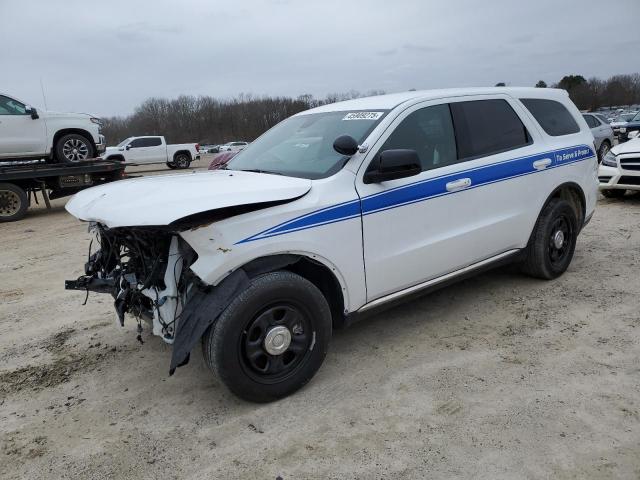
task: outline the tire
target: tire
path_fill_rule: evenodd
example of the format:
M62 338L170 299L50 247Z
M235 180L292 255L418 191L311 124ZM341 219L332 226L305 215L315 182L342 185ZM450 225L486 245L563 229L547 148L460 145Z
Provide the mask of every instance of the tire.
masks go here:
M600 148L598 150L598 159L599 163L601 163L604 157L608 152L611 148L611 144L608 140L604 140L601 144Z
M622 189L607 189L605 190L601 190L601 194L605 197L607 198L616 199L624 197L626 190Z
M95 150L91 141L85 137L79 134L68 134L59 138L55 146L55 158L58 163L76 163L88 160L95 157Z
M523 265L524 272L534 277L548 280L556 278L566 271L573 257L579 228L574 210L567 201L554 198L543 209L537 221L526 249L526 255Z
M0 183L0 222L6 222L17 221L24 217L28 206L28 198L26 192L20 187L16 185L8 183Z
M205 334L202 339L204 360L231 392L243 399L254 402L269 402L289 395L301 388L311 379L320 367L326 355L331 336L332 325L329 305L317 287L299 275L284 271L277 271L259 276L251 280L250 286L237 297L232 302ZM283 329L289 332L290 344L278 341L278 335ZM271 337L271 348L279 347L286 348L279 353L267 350L267 341Z
M191 162L191 158L189 154L183 152L179 152L174 155L173 162L174 168L185 169L189 168Z

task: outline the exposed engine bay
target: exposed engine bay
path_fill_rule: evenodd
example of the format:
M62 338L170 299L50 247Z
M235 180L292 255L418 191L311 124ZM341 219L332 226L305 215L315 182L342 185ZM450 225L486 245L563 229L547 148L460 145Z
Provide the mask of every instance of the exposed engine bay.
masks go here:
M198 278L189 270L189 266L196 260L197 254L189 245L174 232L166 229L150 227L129 227L107 228L98 223L92 223L89 228L97 237L91 242L88 260L85 265L85 274L74 281L67 281L65 287L69 289L97 292L111 294L114 299L114 305L120 325L124 325L125 313L138 319L138 339L142 330L141 320L150 321L153 326L153 334L162 337L165 342L172 344L175 338L176 330L188 296L192 288L204 287ZM95 252L92 247L97 242L100 246Z

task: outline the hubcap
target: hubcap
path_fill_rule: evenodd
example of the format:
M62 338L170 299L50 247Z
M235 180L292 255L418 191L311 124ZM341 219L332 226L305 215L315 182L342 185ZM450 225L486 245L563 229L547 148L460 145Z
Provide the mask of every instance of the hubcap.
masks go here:
M2 190L0 193L0 216L11 216L18 212L20 205L20 198L15 192L6 190Z
M265 337L264 344L265 351L271 355L280 355L287 350L291 342L291 333L287 327L283 326L277 326L270 329Z
M554 245L556 249L560 249L563 246L564 242L564 235L563 231L559 230L554 234L553 239Z
M303 362L309 353L313 342L313 333L310 320L303 310L294 305L281 303L267 308L258 313L253 319L249 321L240 338L240 359L244 370L256 380L262 383L271 383L279 381L293 373Z
M75 162L87 159L89 155L89 149L86 143L78 139L73 138L66 141L63 146L63 154L66 159L70 161Z
M559 216L553 223L551 230L552 233L549 239L548 253L550 262L555 265L560 265L565 261L571 250L571 238L572 228L570 223L565 216Z

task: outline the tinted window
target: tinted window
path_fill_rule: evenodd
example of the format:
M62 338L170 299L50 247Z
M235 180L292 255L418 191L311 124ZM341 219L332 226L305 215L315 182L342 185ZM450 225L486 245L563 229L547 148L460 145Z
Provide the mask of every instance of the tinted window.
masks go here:
M549 135L554 136L558 136L576 133L580 131L579 126L564 105L557 101L544 99L521 99L522 102L538 122L545 132Z
M456 163L457 159L455 138L449 106L445 104L427 107L416 111L407 116L392 133L381 147L380 151L396 149L411 149L417 152L421 162L423 171Z
M456 132L458 155L460 159L468 159L502 152L521 147L531 143L530 137L523 123L507 101L499 99L461 102L454 103L450 105Z
M598 124L594 117L591 115L583 115L583 117L590 128L593 128L597 126Z
M147 147L154 146L158 146L162 143L159 137L153 137L151 138L140 138L136 139L131 142L131 147L134 148Z
M26 110L25 105L15 100L5 96L0 95L0 115L26 115Z

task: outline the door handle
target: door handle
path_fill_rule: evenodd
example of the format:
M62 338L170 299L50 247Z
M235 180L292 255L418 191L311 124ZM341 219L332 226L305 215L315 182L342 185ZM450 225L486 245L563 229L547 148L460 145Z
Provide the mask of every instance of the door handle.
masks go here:
M446 184L446 190L450 192L468 188L472 183L470 178L462 178L453 181Z
M552 163L552 160L548 158L544 158L546 159L537 160L533 162L533 167L537 170L542 170L544 169Z

